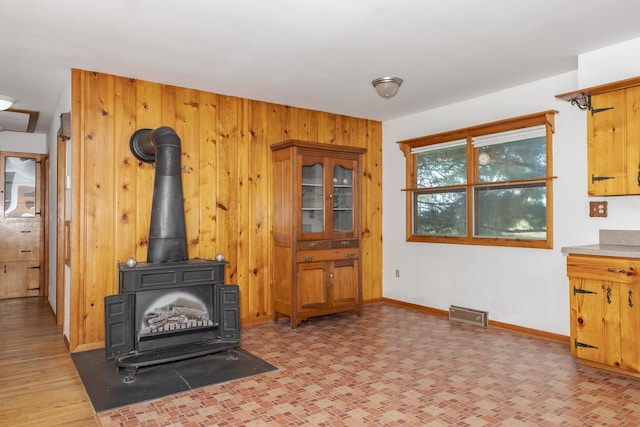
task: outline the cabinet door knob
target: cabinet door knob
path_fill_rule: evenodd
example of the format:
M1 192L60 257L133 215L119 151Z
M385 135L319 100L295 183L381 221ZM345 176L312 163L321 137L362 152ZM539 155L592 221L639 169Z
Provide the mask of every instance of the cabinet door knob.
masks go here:
M329 273L328 276L329 278L333 278L334 276L334 274L333 273Z

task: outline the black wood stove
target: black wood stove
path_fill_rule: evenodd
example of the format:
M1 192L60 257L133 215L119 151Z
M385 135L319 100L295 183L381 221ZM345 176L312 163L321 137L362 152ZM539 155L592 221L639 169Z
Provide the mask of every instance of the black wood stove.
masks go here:
M134 381L139 368L224 351L240 345L239 290L237 285L224 284L224 270L227 262L204 259L188 259L187 251L180 163L180 139L172 128L162 127L155 130L142 129L135 132L130 141L131 150L138 159L147 162L156 162L147 263L138 263L133 260L118 264L119 294L105 297L105 342L107 359L115 358L116 367L127 369L126 383Z

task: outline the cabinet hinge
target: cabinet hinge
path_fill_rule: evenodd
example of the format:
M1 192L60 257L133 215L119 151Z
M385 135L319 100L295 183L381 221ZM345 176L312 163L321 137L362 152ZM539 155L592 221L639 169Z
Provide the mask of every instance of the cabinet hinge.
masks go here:
M615 177L613 176L596 176L592 174L592 179L591 177L592 183L592 184L596 182L597 181L602 181L611 179L615 179Z
M597 294L597 292L581 289L579 289L574 286L573 293L575 295L579 293L582 294Z
M593 117L594 114L609 110L614 109L614 107L603 107L605 108L592 109L590 110Z
M574 345L577 349L579 347L584 348L588 348L599 349L599 347L584 343L578 342L577 339L574 339Z

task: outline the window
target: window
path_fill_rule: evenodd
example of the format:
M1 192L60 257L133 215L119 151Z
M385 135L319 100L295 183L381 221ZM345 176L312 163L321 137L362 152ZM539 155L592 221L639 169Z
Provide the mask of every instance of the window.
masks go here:
M399 142L407 160L407 219L407 240L424 242L552 248L552 140L554 111L534 114Z

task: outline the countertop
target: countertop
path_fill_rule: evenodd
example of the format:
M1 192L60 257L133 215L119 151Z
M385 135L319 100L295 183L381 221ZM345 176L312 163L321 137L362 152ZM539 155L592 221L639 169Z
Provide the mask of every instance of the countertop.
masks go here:
M587 245L562 247L560 251L564 254L576 254L605 256L635 258L640 258L640 230L600 230L599 243Z

